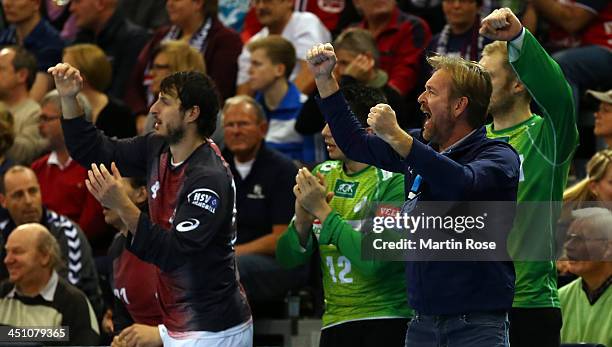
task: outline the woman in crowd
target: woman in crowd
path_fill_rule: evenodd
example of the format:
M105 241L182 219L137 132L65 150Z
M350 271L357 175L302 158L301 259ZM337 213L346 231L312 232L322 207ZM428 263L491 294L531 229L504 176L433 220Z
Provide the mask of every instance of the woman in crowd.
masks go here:
M103 50L97 46L92 44L78 44L65 48L62 60L67 63L79 69L84 80L82 93L87 99L91 105L92 109L92 122L107 135L113 137L122 138L131 137L136 135L136 126L134 117L129 109L119 100L112 97L104 92L111 83L112 69L111 64L107 59Z

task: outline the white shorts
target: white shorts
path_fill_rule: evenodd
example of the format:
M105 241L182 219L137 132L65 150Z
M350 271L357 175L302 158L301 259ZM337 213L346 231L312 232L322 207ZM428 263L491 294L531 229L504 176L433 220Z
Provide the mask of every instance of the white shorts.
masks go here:
M164 347L252 347L253 343L253 326L252 319L246 322L223 331L215 332L202 331L180 332L169 332L163 324L158 326L160 334Z

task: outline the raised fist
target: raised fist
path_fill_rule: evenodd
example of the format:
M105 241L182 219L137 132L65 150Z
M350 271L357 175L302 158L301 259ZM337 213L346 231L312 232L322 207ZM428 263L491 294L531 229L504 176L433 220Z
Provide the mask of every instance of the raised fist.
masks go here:
M79 70L66 63L60 63L55 66L48 69L48 71L54 78L55 84L60 96L63 97L67 97L76 96L80 92L82 88L83 80L80 74Z
M315 78L324 77L331 77L333 71L336 64L336 56L333 47L329 42L324 44L318 44L312 47L308 52L306 58L310 71L312 72Z
M492 40L508 41L518 36L520 33L523 27L519 20L509 8L501 8L494 11L482 20L479 32L482 35Z

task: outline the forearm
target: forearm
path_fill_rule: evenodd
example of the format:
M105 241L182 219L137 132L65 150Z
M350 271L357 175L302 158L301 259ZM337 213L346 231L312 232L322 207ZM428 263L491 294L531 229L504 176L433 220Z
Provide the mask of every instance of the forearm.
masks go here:
M386 142L403 158L407 157L410 154L414 140L413 137L400 128L398 127L397 131L392 135L385 139Z
M315 77L315 81L319 94L322 99L326 98L335 93L340 89L338 83L334 77L330 75L331 76L319 76Z
M130 232L135 235L138 226L138 222L140 217L141 211L135 204L131 203L121 207L123 208L116 209L116 211L123 222L127 227Z
M77 100L76 96L66 96L61 98L62 115L64 119L73 119L83 115L84 113L83 109Z
M301 245L300 237L295 226L292 222L288 228L279 238L276 248L276 259L281 265L287 268L295 267L305 263L309 260L314 251L312 237L312 233L309 231L307 235L308 237L305 243L305 246Z

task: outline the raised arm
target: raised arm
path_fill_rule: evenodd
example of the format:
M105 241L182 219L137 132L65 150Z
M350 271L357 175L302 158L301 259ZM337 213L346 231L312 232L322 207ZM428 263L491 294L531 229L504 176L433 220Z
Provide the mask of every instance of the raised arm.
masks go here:
M571 89L560 67L544 49L528 30L523 28L520 22L510 9L505 8L494 11L482 21L481 34L493 40L508 41L508 58L519 79L525 86L544 114L545 122L544 126L545 136L556 144L554 153L545 153L552 162L561 163L569 159L577 146L578 140L574 102Z
M368 123L377 134L372 136L366 132L354 116L343 96L339 91L339 86L332 73L336 63L336 57L332 46L328 43L314 46L308 53L307 58L310 69L315 77L315 82L320 94L319 106L329 125L334 138L341 150L350 158L357 161L370 164L393 172L404 172L405 168L401 162L402 158L409 153L412 141L412 137L405 133L397 124L394 112L387 112L383 115L387 122L379 122L379 113L375 110L371 112Z
M105 164L108 168L113 161L128 176L146 176L146 159L149 155L147 145L149 137L138 137L122 140L115 140L107 137L90 122L83 119L84 112L77 100L76 95L81 91L83 80L78 70L68 64L61 63L47 70L53 75L56 87L61 98L62 114L62 125L66 144L72 158L88 169L92 163Z

